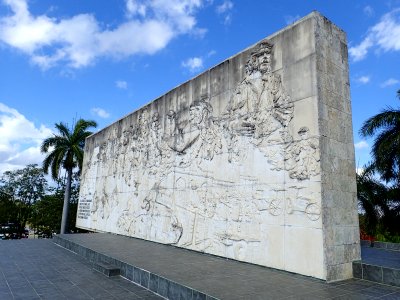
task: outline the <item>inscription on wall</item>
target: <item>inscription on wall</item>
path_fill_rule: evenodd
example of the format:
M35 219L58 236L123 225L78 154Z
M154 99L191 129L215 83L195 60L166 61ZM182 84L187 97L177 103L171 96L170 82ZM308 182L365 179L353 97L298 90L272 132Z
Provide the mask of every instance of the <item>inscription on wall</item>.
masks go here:
M82 199L82 197L79 201L77 217L79 219L87 219L90 217L91 213L91 206L92 200L90 199Z

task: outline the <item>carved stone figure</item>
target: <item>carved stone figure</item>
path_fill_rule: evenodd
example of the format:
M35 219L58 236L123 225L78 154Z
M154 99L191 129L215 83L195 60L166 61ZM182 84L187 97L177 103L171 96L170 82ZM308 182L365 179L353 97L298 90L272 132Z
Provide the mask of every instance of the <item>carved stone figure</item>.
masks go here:
M260 149L272 164L272 169L282 170L284 158L281 154L285 150L281 147L278 149L272 149L269 145L274 144L285 143L284 136L288 134L288 126L293 116L294 107L289 96L284 93L280 75L272 73L271 61L272 45L266 42L261 42L256 51L252 52L249 59L246 64L246 72L245 77L236 87L230 100L226 113L227 119L224 129L229 155L228 162L238 162L243 160L246 152L242 144L252 143Z
M146 164L149 169L149 174L155 174L158 172L161 162L161 150L159 146L161 142L161 130L159 118L160 118L159 113L155 112L152 117L150 128L150 134L148 137L148 141L149 149L147 157L147 162Z
M310 220L315 221L319 219L321 214L321 210L320 206L316 201L317 195L314 193L307 192L307 188L302 185L297 185L295 186L290 186L288 189L288 193L286 201L286 213L291 214L300 213L306 215Z
M289 145L287 152L288 156L287 161L286 168L289 172L289 176L294 179L303 180L308 179L312 176L319 174L320 170L319 164L320 158L318 145L318 141L314 138L309 138L308 135L309 130L308 127L301 127L298 132L300 140Z
M246 74L244 79L239 83L234 92L229 105L227 109L231 117L230 125L231 129L241 135L254 136L256 139L269 136L273 132L282 127L286 127L289 123L293 116L293 105L290 101L290 98L283 91L280 75L271 73L271 59L272 45L265 42L260 43L257 51L253 52L246 65Z
M171 135L170 148L177 152L182 157L189 153L186 157L186 159L181 159L180 166L189 165L191 164L192 160L196 160L198 164L201 164L202 160L212 160L215 154L220 153L222 146L221 139L221 135L214 123L212 119L212 106L203 99L194 102L190 107L189 114L190 118L185 128L183 128L181 132L176 132L176 127L174 128L175 132ZM176 124L171 120L171 128Z

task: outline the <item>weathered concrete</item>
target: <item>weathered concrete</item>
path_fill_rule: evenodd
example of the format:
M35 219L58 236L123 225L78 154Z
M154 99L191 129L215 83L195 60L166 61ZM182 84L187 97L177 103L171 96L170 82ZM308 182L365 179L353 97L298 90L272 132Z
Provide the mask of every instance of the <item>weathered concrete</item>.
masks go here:
M86 143L77 225L83 228L132 236L307 275L332 281L352 277L352 261L360 258L355 182L354 151L353 147L346 39L344 32L316 12L306 17L187 82L89 138Z

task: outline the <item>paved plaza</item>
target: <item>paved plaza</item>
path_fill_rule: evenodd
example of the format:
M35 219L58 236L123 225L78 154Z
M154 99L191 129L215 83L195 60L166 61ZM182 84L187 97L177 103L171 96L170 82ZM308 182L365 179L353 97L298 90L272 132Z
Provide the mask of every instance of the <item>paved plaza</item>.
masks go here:
M58 246L50 239L28 239L24 240L0 240L0 300L17 299L83 299L163 299L154 294L119 276L109 278L98 272L93 270L90 263L72 252Z
M68 239L104 254L109 255L154 274L166 277L172 282L176 282L221 299L400 299L400 288L356 279L328 284L319 280L282 271L247 264L137 239L107 234L78 234L62 236ZM158 296L128 280L118 276L109 278L92 269L92 264L80 256L55 244L53 240L28 240L16 240L0 241L0 269L2 277L0 281L0 299L163 299ZM183 299L212 299L213 297L196 297L194 292ZM182 299L178 296L171 299Z

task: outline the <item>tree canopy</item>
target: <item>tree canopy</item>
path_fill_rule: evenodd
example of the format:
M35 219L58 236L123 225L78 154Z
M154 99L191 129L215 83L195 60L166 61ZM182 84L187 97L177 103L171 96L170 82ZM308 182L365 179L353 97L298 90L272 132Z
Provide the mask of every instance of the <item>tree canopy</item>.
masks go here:
M48 153L43 162L43 170L47 173L50 167L51 171L51 175L53 179L57 179L60 175L60 169L63 168L68 171L77 167L81 171L83 159L83 152L85 140L93 132L86 130L92 127L97 127L97 122L90 120L79 119L71 131L65 123L56 123L55 126L58 131L58 133L44 140L41 146L41 153Z
M374 136L374 141L371 153L373 158L372 166L378 171L382 178L387 182L391 182L400 186L400 107L396 109L391 107L388 107L378 114L366 120L363 124L360 133L363 137L370 137ZM397 93L398 100L400 100L400 89Z
M0 179L0 190L4 193L11 195L14 199L26 204L32 204L39 200L45 193L48 187L47 179L45 179L43 170L39 168L34 164L29 164L25 168L12 171L8 171L4 172Z
M48 183L44 176L43 170L37 167L37 165L29 165L24 168L17 170L4 172L0 178L0 212L1 223L10 222L20 223L23 227L31 214L32 208L31 210L32 205L39 201L45 194L48 188Z

